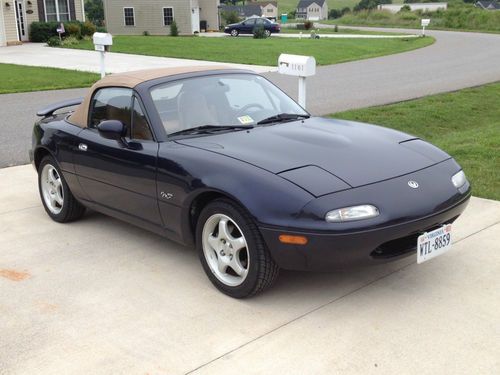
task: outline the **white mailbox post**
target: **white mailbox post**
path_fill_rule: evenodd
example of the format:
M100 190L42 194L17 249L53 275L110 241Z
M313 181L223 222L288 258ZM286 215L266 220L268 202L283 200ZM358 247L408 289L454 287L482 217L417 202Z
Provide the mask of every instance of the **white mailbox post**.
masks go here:
M101 78L105 77L105 52L109 50L109 46L113 45L112 35L108 33L101 33L97 32L93 34L93 42L95 46L95 50L100 52L100 62Z
M429 19L421 19L422 32L422 36L425 36L425 27L427 27L430 23L431 20Z
M316 71L316 61L314 57L310 56L306 56L285 54L280 54L278 62L278 72L281 74L299 77L298 103L304 108L306 108L306 78L315 75Z

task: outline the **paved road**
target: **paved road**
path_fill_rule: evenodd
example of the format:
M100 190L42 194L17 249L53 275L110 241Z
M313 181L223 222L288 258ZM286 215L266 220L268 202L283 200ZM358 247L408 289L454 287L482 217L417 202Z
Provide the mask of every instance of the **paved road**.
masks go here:
M308 109L314 114L321 115L354 108L359 108L411 99L437 93L451 91L496 81L500 81L500 35L441 31L428 31L438 40L432 46L409 52L388 56L318 68L318 74L308 80ZM0 95L0 167L26 163L34 111L38 108L59 98L63 98L81 95L82 90L28 94L8 95ZM297 79L281 76L276 73L265 73L265 75L295 98L297 91ZM413 30L377 29L386 31L411 32Z
M0 374L232 374L499 374L500 274L497 269L500 262L500 202L474 198L462 217L454 225L454 245L450 252L421 265L410 259L383 266L347 272L325 273L282 272L276 285L267 292L249 300L235 300L223 295L213 288L204 274L194 251L122 222L94 213L87 214L83 220L69 224L58 224L49 219L41 205L36 186L36 176L31 166L0 169Z

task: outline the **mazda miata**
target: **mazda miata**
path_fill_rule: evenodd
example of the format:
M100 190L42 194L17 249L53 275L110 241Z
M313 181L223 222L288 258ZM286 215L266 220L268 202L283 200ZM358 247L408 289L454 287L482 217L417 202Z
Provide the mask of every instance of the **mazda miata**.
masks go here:
M292 270L327 270L377 264L412 256L420 263L449 250L452 240L452 223L465 209L471 194L470 184L460 166L445 152L417 137L375 125L313 117L267 79L250 71L213 67L186 67L139 71L110 75L95 83L86 97L55 104L39 111L40 120L35 123L30 157L38 174L39 193L47 214L57 222L69 222L81 218L87 208L118 218L197 249L203 268L213 284L229 296L241 298L263 291L276 280L280 268Z

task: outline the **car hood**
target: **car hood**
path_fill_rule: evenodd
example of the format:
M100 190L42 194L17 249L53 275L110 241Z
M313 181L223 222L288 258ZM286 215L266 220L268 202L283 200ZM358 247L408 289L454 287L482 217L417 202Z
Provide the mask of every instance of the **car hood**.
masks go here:
M318 118L311 118L306 120L253 128L252 130L232 132L216 135L178 140L182 144L199 148L244 161L279 175L304 188L316 196L393 178L425 168L451 158L447 154L434 146L415 137L398 131L373 125L347 121Z

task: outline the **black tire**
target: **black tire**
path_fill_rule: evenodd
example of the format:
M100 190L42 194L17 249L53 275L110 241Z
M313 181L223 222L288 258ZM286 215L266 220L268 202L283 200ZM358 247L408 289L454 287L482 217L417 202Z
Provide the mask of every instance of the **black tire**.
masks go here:
M266 37L267 38L271 36L271 31L266 29L264 32L264 33Z
M233 37L237 37L239 35L239 31L235 29L234 29L230 31L230 35Z
M230 200L226 199L217 199L206 206L202 211L198 219L196 229L196 245L201 263L208 277L215 287L227 295L234 298L244 298L252 296L263 291L273 285L279 274L279 268L272 258L260 233L249 213ZM249 263L247 276L241 284L237 286L229 286L222 282L215 276L207 262L204 252L202 235L204 226L208 219L216 214L222 214L227 216L236 223L246 240L249 259Z
M63 223L74 221L79 219L85 214L85 207L75 199L69 188L57 163L52 156L45 156L42 160L38 168L38 184L40 196L44 207L48 215L56 222ZM52 166L57 172L61 182L63 195L63 202L60 208L60 212L56 213L52 212L47 203L44 197L44 194L42 190L42 172L46 166Z

